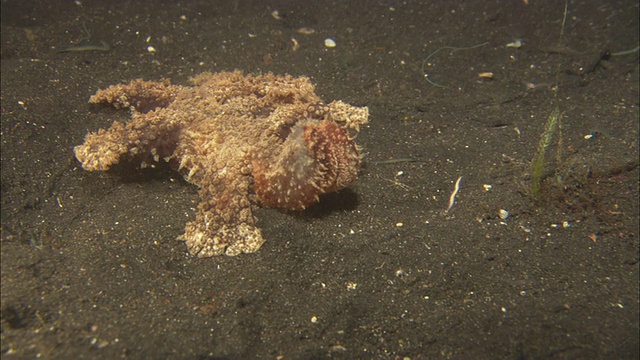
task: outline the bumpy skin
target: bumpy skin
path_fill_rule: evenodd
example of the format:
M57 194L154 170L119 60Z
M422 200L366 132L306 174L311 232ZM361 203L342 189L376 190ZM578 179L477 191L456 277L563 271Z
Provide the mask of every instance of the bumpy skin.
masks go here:
M164 160L175 164L188 181L199 186L201 200L195 220L187 224L185 232L180 238L185 241L191 254L201 257L223 254L232 255L257 251L264 242L260 229L256 227L253 212L256 204L286 209L301 210L318 200L319 195L346 187L356 179L360 164L360 154L347 128L357 129L368 121L368 108L353 107L338 100L326 105L315 95L313 86L307 78L275 75L245 76L240 72L204 73L191 80L193 86L176 86L166 82L150 82L137 80L125 85L117 85L97 92L89 102L131 109L132 118L125 124L115 121L110 129L87 134L84 144L75 148L76 157L87 171L107 170L124 157L140 160L143 166Z

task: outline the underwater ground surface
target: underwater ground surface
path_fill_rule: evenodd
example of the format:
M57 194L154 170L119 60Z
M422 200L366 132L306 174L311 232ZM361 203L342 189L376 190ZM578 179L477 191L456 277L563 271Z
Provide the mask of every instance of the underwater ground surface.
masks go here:
M638 1L580 2L544 1L179 1L7 1L1 3L1 350L3 358L304 359L318 358L541 359L589 358L634 359L639 358L638 125ZM176 240L194 214L198 190L165 164L145 169L126 164L104 173L83 171L73 152L87 133L127 119L130 114L88 106L87 101L98 89L140 78L185 84L194 74L232 70L309 76L324 101L340 100L370 109L369 125L361 129L356 140L365 154L359 179L347 189L325 196L307 211L290 213L264 208L257 213L266 242L257 253L199 259L189 256L184 242Z

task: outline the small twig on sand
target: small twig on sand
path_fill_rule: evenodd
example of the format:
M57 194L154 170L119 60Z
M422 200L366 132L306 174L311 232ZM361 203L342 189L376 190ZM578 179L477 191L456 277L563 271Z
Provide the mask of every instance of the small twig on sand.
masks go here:
M446 210L445 211L447 214L452 207L455 202L455 199L458 192L460 188L460 184L462 177L461 175L457 180L454 186L454 189L451 195L450 194L449 204Z
M100 41L100 45L92 44L83 45L77 46L73 46L62 48L57 50L58 53L71 52L97 51L108 51L112 48L110 46L107 42L103 41Z

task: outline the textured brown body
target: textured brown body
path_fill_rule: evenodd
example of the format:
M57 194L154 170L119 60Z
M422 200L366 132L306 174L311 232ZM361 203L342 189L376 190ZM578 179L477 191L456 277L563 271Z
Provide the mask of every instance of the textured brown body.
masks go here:
M190 254L207 257L224 253L230 255L256 251L264 241L251 208L257 204L285 209L300 210L315 202L321 194L343 188L356 179L360 163L360 154L347 129L357 129L368 120L368 110L336 101L326 105L316 95L309 79L273 75L245 76L240 72L217 73L204 73L192 79L193 86L178 86L163 82L134 81L126 85L116 85L100 91L89 100L93 103L113 104L116 108L131 108L133 118L125 124L115 121L110 129L88 134L84 144L75 148L76 156L86 170L107 170L124 156L137 159L146 164L165 160L174 163L187 180L199 186L201 201L195 221L190 222L181 238L186 241Z

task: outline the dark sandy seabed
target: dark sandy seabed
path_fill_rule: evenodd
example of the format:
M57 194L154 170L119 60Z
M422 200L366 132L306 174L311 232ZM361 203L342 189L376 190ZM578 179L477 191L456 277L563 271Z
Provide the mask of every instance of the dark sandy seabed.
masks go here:
M570 1L562 39L563 1L474 1L470 2L330 1L183 1L2 1L1 20L2 243L1 352L5 359L113 359L117 358L234 359L386 358L391 359L638 359L638 338L638 1ZM258 214L267 243L256 254L199 259L187 255L185 244L177 240L197 203L197 190L167 166L141 170L136 164L123 164L104 174L83 171L72 152L88 132L109 126L114 119L128 119L128 113L88 107L87 100L97 89L139 78L186 84L188 78L201 72L233 70L310 76L324 101L341 100L371 109L370 123L356 139L365 150L365 162L358 181L300 214L261 209ZM562 113L560 130L551 134L538 201L532 200L532 162L549 116L556 108ZM110 51L56 52L66 46L100 44L110 44ZM445 212L456 180L463 176L452 210ZM302 26L316 30L312 35L295 32ZM324 47L328 36L336 39L336 48ZM522 39L520 48L506 45ZM292 38L300 45L294 52Z

